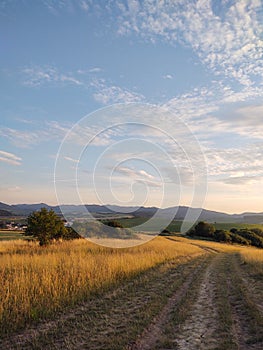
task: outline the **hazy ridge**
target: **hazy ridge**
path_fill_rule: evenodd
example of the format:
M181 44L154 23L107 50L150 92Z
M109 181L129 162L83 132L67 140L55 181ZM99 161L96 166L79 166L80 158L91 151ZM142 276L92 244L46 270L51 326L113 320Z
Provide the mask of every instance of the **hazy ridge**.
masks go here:
M130 207L111 205L96 205L94 204L78 205L65 204L60 206L51 206L45 203L27 204L20 204L10 205L0 202L0 211L4 211L5 214L20 215L24 216L29 214L33 211L38 210L44 206L48 209L52 209L59 214L62 212L68 214L80 215L85 215L85 208L87 208L90 213L103 214L127 214L139 217L150 217L156 213L159 209L158 217L170 217L174 213L174 218L177 220L183 220L188 210L193 211L191 213L200 212L199 220L204 220L210 222L242 222L259 224L263 222L263 213L248 212L237 214L229 214L205 209L195 208L190 208L186 206L178 206L162 209L155 207L148 207L130 206Z

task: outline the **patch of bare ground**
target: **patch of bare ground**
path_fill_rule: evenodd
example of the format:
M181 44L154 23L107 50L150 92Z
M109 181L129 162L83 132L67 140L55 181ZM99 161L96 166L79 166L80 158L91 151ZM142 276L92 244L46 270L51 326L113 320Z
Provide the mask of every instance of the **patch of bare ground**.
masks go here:
M174 302L178 290L178 298L189 288L193 277L198 273L207 262L207 255L183 262L176 260L165 263L149 270L112 291L100 296L95 296L89 301L64 314L57 315L57 319L49 322L44 322L19 334L0 340L0 349L88 349L92 350L103 349L123 349L131 348L139 334L145 329L167 304L164 317Z

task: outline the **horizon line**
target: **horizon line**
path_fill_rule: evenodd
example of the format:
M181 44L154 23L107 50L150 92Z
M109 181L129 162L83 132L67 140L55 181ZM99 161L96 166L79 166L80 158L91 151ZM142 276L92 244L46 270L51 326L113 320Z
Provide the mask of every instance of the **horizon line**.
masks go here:
M64 205L73 206L84 206L88 205L95 206L104 206L106 207L111 206L115 206L127 208L128 207L149 208L155 208L163 210L172 208L177 207L184 207L194 209L199 209L211 211L220 213L228 215L242 215L247 213L252 214L263 214L263 211L257 211L259 212L252 211L250 212L249 210L239 213L235 212L231 213L213 209L209 209L202 207L192 207L188 205L178 205L162 208L154 206L150 206L130 205L125 205L109 204L94 204L96 203L88 204L89 203L82 204L84 203L76 204L64 204L66 203L60 204L48 204L43 202L25 203L26 202L20 203L15 203L11 204L4 202L0 202L0 203L11 206L14 205L37 205L41 204L46 205L50 207L59 207Z

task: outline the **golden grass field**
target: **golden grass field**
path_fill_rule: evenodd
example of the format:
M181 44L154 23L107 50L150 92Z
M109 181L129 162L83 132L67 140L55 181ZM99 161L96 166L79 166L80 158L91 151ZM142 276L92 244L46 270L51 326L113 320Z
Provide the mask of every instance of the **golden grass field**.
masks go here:
M0 320L2 332L22 327L30 321L46 316L64 307L86 299L93 293L104 291L107 287L133 275L172 258L178 258L178 263L183 260L192 258L203 253L200 248L185 243L175 244L161 237L159 237L144 245L133 248L121 249L112 249L99 246L91 243L86 240L80 240L58 243L44 248L33 242L14 241L0 243L0 274L1 278L0 309Z
M231 253L239 253L243 261L250 265L259 273L263 274L263 255L260 249L191 239L175 236L168 239L164 237L157 237L146 244L131 248L118 249L102 247L85 240L78 240L67 242L61 242L45 247L40 247L36 242L12 241L0 242L0 273L1 279L0 302L0 330L2 334L13 332L35 321L51 316L56 312L91 298L104 292L112 286L117 286L135 275L159 264L172 260L177 265L193 260L199 256L213 252Z
M245 262L251 266L255 272L255 273L263 276L263 250L258 249L254 248L250 247L252 248L246 248L242 249L241 254L241 256L244 262Z

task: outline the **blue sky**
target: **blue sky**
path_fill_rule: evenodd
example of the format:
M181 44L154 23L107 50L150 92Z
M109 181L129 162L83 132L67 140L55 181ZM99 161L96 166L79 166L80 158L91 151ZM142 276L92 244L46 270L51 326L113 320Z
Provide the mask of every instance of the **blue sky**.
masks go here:
M205 208L230 212L263 211L262 191L263 173L263 0L236 1L232 0L124 1L61 0L25 1L8 0L0 2L0 51L1 99L0 108L1 120L0 137L1 201L9 203L42 202L57 204L54 186L55 161L62 141L69 130L73 127L71 135L64 144L66 151L60 155L68 166L66 178L59 178L63 202L72 203L78 202L68 177L78 171L81 199L88 203L105 203L171 206L180 204L193 205L193 169L197 169L197 161L201 162L200 171L207 166L207 192L203 204ZM164 117L155 116L152 121L147 113L139 119L147 126L133 127L113 127L113 120L123 123L130 121L122 110L117 119L105 118L103 110L114 103L133 103L152 104L165 110ZM85 148L86 142L103 125L105 129L90 146ZM186 143L199 146L202 160L197 157L194 147L187 147ZM176 142L171 142L163 133L167 129ZM187 128L185 140L180 132L183 124ZM159 133L149 128L151 124L160 128ZM93 117L88 117L74 127L82 118L94 112ZM97 191L92 190L94 172ZM165 193L165 202L160 199ZM96 162L100 165L95 169Z

